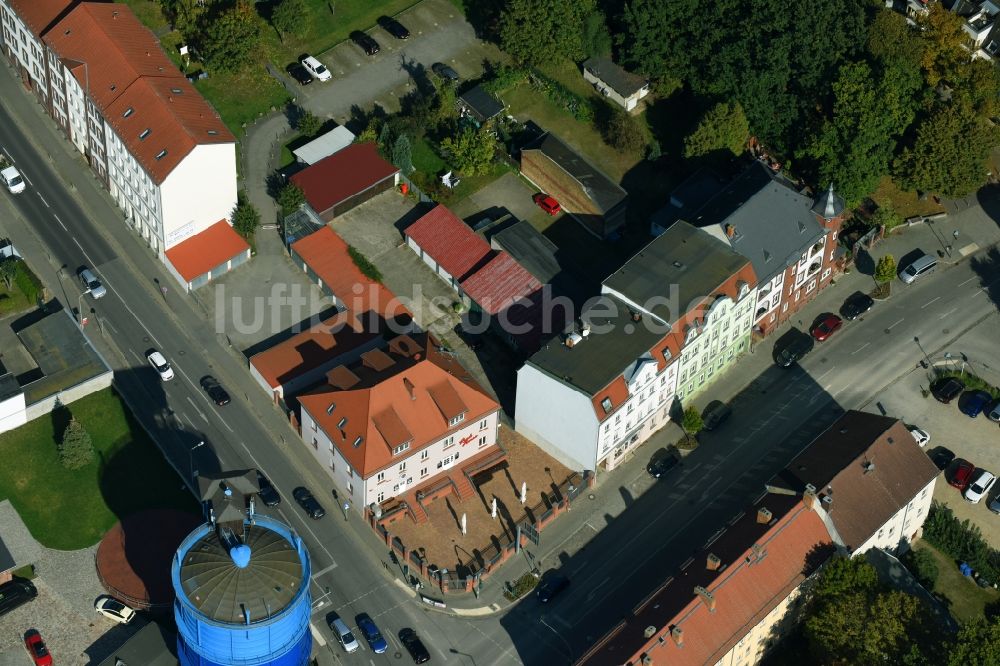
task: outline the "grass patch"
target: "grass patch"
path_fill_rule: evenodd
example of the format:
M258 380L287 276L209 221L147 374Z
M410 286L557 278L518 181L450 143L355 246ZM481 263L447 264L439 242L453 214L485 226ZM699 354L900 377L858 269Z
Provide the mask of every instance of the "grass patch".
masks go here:
M216 109L229 129L239 138L244 132L243 127L274 110L284 107L290 99L288 92L261 67L237 73L214 73L209 78L195 82L195 86Z
M169 25L167 20L162 13L160 3L154 0L120 0L130 8L143 25L149 28L155 33L159 31L169 29Z
M422 138L412 142L411 155L412 162L415 169L431 177L436 177L441 171L445 170L447 165L444 161L434 150L426 138Z
M362 253L353 246L349 245L348 252L354 264L356 265L363 275L376 282L382 282L382 275L376 266Z
M31 580L35 578L36 574L34 565L29 564L12 571L12 575L17 578Z
M580 69L572 60L566 59L540 66L536 69L546 76L560 83L570 91L585 98L596 97L594 87L584 79Z
M898 215L905 220L911 217L933 215L944 211L943 207L935 202L933 198L929 197L921 202L915 192L902 190L895 184L889 176L884 176L875 191L870 198L882 207L888 202Z
M42 285L38 279L23 260L10 259L16 263L16 270L12 287L9 290L0 282L0 316L22 311L34 307L37 303L42 290Z
M938 566L939 575L932 591L934 595L943 600L954 618L959 622L964 624L984 617L984 610L987 605L1000 601L1000 592L991 588L981 588L970 578L963 576L955 563L946 555L923 539L914 544L915 549L930 553Z
M133 512L150 508L174 508L197 513L198 505L191 494L182 488L182 481L167 464L160 452L112 389L106 389L68 405L67 409L90 433L97 456L93 463L72 472L60 466L56 449L56 431L65 427L50 416L41 417L15 430L0 434L0 457L10 463L0 466L0 498L10 500L35 538L44 546L62 550L74 550L94 545L119 518Z

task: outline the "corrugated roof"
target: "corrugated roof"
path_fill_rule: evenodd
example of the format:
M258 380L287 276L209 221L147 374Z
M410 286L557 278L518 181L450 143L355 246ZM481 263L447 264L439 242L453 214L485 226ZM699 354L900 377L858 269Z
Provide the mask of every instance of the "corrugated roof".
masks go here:
M647 83L646 79L641 76L628 72L607 57L593 57L583 63L583 67L609 86L623 97L627 98L642 89Z
M422 250L457 280L464 280L470 273L487 260L491 253L489 245L446 207L440 204L407 227L404 231L405 236L413 239Z
M540 282L505 252L500 251L484 265L461 283L462 290L484 311L492 315L496 315L518 300L528 298L542 287Z
M338 126L292 151L296 158L309 166L345 148L353 143L355 135L343 126Z
M397 173L399 169L382 159L375 144L370 142L352 144L291 176L289 180L302 190L308 203L317 213L321 214L347 199L374 186Z
M538 150L576 181L583 193L605 214L627 199L628 195L624 189L550 132L544 135L532 145L525 147L523 151Z
M493 234L491 238L491 243L506 251L521 265L543 284L550 283L561 271L561 267L555 257L558 249L551 241L538 231L528 221L520 221Z
M165 251L167 259L179 274L188 282L226 262L241 253L250 249L249 243L235 232L226 220L221 220L199 233Z
M411 456L424 447L442 438L450 431L460 429L498 410L500 406L485 394L475 381L453 355L438 352L439 343L431 336L424 334L415 339L402 335L390 343L388 352L395 362L393 366L378 372L359 361L349 365L349 369L361 380L356 388L341 391L329 385L298 397L300 404L324 431L355 471L365 479L388 466ZM446 415L464 407L465 417L461 423L452 427ZM392 449L408 442L409 446L404 454L394 456Z
M9 5L29 28L36 37L41 37L54 22L78 4L80 0L8 0Z

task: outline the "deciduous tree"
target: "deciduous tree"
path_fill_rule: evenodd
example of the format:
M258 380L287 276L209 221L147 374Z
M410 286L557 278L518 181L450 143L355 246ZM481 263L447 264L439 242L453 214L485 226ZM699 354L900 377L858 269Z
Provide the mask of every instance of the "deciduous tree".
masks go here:
M964 29L965 18L946 9L941 2L929 3L929 11L918 18L919 33L923 41L923 49L921 64L928 84L933 87L943 80L950 81L958 69L970 61L972 55L963 47L968 38Z
M274 8L271 18L271 22L280 33L297 36L301 36L307 32L309 25L309 8L304 0L283 0Z
M496 141L491 131L485 126L477 130L470 127L463 129L456 138L448 137L442 141L441 148L447 153L450 163L463 174L474 175L485 173L491 165L496 149Z
M580 59L585 53L583 39L585 18L596 12L596 0L509 0L501 17L500 38L501 47L517 61L535 65L553 62L562 58Z
M17 260L13 258L10 258L0 261L0 280L9 292L13 287L17 271Z
M324 121L310 111L302 110L296 121L296 129L307 137L312 137L318 134L324 123Z
M689 435L697 435L704 427L704 422L700 413L695 406L689 406L684 410L681 425L682 429Z
M739 102L731 103L722 102L715 105L704 114L691 134L684 139L686 157L701 156L717 150L727 150L738 156L744 151L749 134L749 123Z
M238 0L233 4L219 3L210 11L203 15L197 40L199 53L203 56L208 66L223 71L237 71L258 59L263 36L263 21L256 12L254 5L248 0Z
M875 271L874 277L875 281L881 284L889 283L896 276L897 268L894 256L890 254L886 254L879 259Z
M995 617L991 620L980 619L964 624L954 641L950 643L945 651L948 656L948 666L994 666L1000 663L1000 617Z
M622 111L614 109L603 131L605 141L619 152L627 154L638 154L646 144L647 140L638 123L633 117Z

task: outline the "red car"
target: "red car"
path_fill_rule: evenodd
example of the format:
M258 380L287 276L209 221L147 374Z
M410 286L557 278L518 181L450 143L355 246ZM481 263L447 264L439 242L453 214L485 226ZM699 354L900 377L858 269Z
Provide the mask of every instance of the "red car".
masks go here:
M553 217L561 212L561 206L552 196L542 193L538 193L533 196L533 201L547 213Z
M957 466L948 484L962 492L964 492L971 480L972 475L975 470L975 466L970 462L959 458Z
M35 629L30 629L25 634L24 640L26 648L33 661L36 666L53 666L53 660L39 632Z
M810 331L811 335L818 341L825 341L842 326L842 321L838 316L831 314L827 314L822 317L822 319L815 324Z

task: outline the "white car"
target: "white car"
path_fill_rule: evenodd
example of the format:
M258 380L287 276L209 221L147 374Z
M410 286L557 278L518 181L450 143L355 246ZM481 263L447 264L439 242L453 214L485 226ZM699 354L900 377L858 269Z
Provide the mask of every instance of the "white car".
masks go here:
M996 477L991 473L985 470L979 470L979 473L965 491L964 498L971 503L979 503L983 497L987 495L996 481Z
M310 74L320 81L327 81L331 79L332 75L326 66L313 56L307 54L300 62Z
M19 171L13 165L0 170L0 176L9 191L13 194L18 194L22 192L27 188L24 180Z
M911 425L907 427L919 447L925 447L926 445L931 439L930 435L924 430L918 427Z
M98 599L95 603L94 608L97 613L107 618L120 624L127 624L131 622L135 615L135 611L121 602L111 597L104 596Z
M171 381L174 377L174 371L163 355L159 351L153 350L147 353L147 360L158 373L162 381Z

